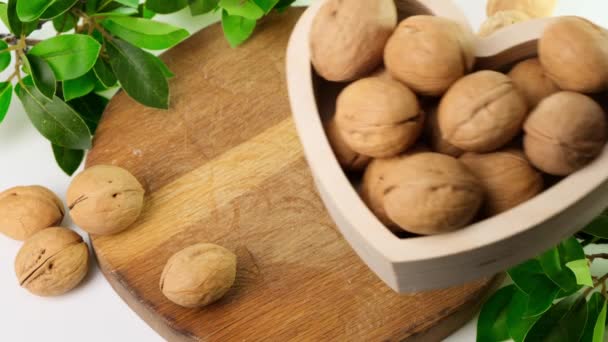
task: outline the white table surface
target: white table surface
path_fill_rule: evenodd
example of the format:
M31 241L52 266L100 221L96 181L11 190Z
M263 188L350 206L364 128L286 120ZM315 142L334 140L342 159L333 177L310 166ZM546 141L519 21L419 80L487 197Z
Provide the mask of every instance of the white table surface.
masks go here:
M13 272L13 260L22 243L0 236L0 341L60 341L64 342L77 341L103 342L110 341L163 341L160 337L139 318L114 292L95 266L91 267L90 273L82 285L69 294L55 298L39 298L20 288ZM28 120L19 101L13 100L7 117L0 127L0 190L19 185L41 184L48 187L64 198L70 179L56 166L49 143L39 135ZM608 28L608 2L601 0L561 0L557 14L572 14L586 17ZM193 32L216 20L213 16L191 18L187 11L157 18L180 25ZM474 27L478 27L484 17L485 0L456 0L469 17ZM448 338L450 342L475 341L475 320ZM5 70L0 79L4 79L10 72ZM40 37L50 34L47 28ZM301 0L300 4L306 4L311 0ZM64 222L73 228L72 222ZM7 32L1 26L1 32Z

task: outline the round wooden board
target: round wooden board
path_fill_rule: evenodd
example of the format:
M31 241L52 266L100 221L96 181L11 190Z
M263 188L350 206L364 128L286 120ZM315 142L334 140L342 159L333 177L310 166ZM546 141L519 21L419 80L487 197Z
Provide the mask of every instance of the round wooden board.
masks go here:
M397 295L380 281L353 252L330 220L316 192L292 123L285 85L284 62L285 50L290 31L301 13L301 9L291 9L285 14L270 17L259 26L253 39L238 49L229 49L218 24L207 28L164 55L164 59L177 76L171 82L171 110L163 111L143 107L121 93L114 97L104 115L86 165L113 164L127 168L143 183L147 191L146 205L142 216L130 230L118 235L106 237L91 236L102 272L122 298L161 335L169 340L204 341L356 341L439 340L451 333L471 318L495 281L483 280L465 286L434 292ZM219 302L200 310L184 309L163 298L158 286L161 271L171 254L196 242L214 242L233 250L240 260L235 287Z

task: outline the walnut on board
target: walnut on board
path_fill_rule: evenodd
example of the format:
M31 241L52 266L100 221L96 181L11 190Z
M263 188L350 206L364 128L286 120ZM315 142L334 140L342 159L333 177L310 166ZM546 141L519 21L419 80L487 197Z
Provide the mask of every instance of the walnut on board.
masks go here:
M498 12L508 10L516 10L524 12L533 18L538 18L551 16L553 13L557 4L557 0L488 0L486 7L486 13L488 17L492 16Z
M481 37L487 37L500 30L501 29L523 21L530 20L531 18L527 13L517 10L506 10L497 12L485 20L480 27L478 34Z

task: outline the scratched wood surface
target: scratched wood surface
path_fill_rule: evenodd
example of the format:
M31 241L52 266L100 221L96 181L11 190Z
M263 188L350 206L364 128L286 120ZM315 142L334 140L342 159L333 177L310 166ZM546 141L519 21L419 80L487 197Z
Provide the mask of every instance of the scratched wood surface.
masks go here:
M104 237L91 236L102 272L122 298L163 337L173 341L433 341L445 337L471 318L494 282L486 280L442 291L397 295L381 282L359 259L341 236L328 216L315 190L291 119L284 80L284 53L290 31L302 11L292 8L284 15L271 17L261 24L252 40L239 49L229 49L218 25L207 28L164 55L164 59L177 76L171 82L171 111L160 111L143 107L121 93L112 100L100 125L86 165L113 164L127 168L142 182L148 192L143 215L131 229L119 235ZM220 301L204 309L194 310L181 308L165 299L158 288L161 270L172 253L197 242L212 242L225 246L237 254L239 262L237 281L233 289Z

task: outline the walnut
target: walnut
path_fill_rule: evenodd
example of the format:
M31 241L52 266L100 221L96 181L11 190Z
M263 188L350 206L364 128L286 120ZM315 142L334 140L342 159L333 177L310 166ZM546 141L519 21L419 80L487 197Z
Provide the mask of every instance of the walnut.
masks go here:
M363 155L379 158L397 155L413 145L421 134L424 120L424 115L415 94L405 86L394 80L386 78L371 77L359 80L346 87L338 97L335 118L338 129L343 139L352 150Z
M144 198L144 189L135 177L126 170L116 166L104 165L99 165L88 168L74 178L67 192L67 200L73 221L84 230L91 234L106 235L116 234L126 229L136 221L142 211Z
M313 22L310 35L311 60L318 74L329 81L350 81L362 77L371 72L382 63L383 50L386 42L392 33L397 23L397 11L393 0L351 0L347 1L337 0L328 0L318 12Z
M167 298L178 305L191 308L205 306L221 298L232 286L236 278L237 260L236 255L221 246L205 243L200 243L184 249L174 254L168 261L162 273L160 281L160 289Z
M441 100L438 113L439 128L444 135L445 140L451 144L465 151L476 152L489 152L499 149L519 134L528 111L526 100L516 88L508 76L494 71L480 71L462 78L454 84Z
M419 94L435 96L441 95L456 81L471 71L475 61L474 50L474 42L475 38L470 31L454 21L444 18L432 16L412 16L401 22L387 43L384 54L384 60L386 68L394 78L402 82Z
M589 97L578 93L570 92L559 92L543 100L527 119L524 126L524 147L526 155L534 166L547 173L559 176L566 176L584 167L596 158L603 149L608 138L605 113L599 105Z
M37 232L43 229L60 224L63 220L64 216L64 209L61 200L50 190L41 186L20 186L5 190L4 192L0 193L0 232L16 240L25 240Z
M88 271L89 252L87 245L79 235L69 229L58 227L51 227L38 232L25 241L15 260L15 272L20 284L30 292L40 296L55 296L63 294L75 288L84 278Z
M522 151L511 149L485 154L468 153L463 155L460 159L481 182L485 191L484 210L487 216L492 216L510 209L530 199L535 196L543 190L543 179L541 174L531 166Z
M512 69L508 75L512 80L515 85L525 97L528 103L529 108L534 108L545 98L555 93L560 91L559 87L548 77L538 59L534 58L520 62Z
M383 195L384 208L388 218L406 231L417 234L428 235L450 232L466 226L474 219L483 202L483 188L478 179L459 161L452 157L436 153L419 153L398 161L391 169L387 170L383 187Z

